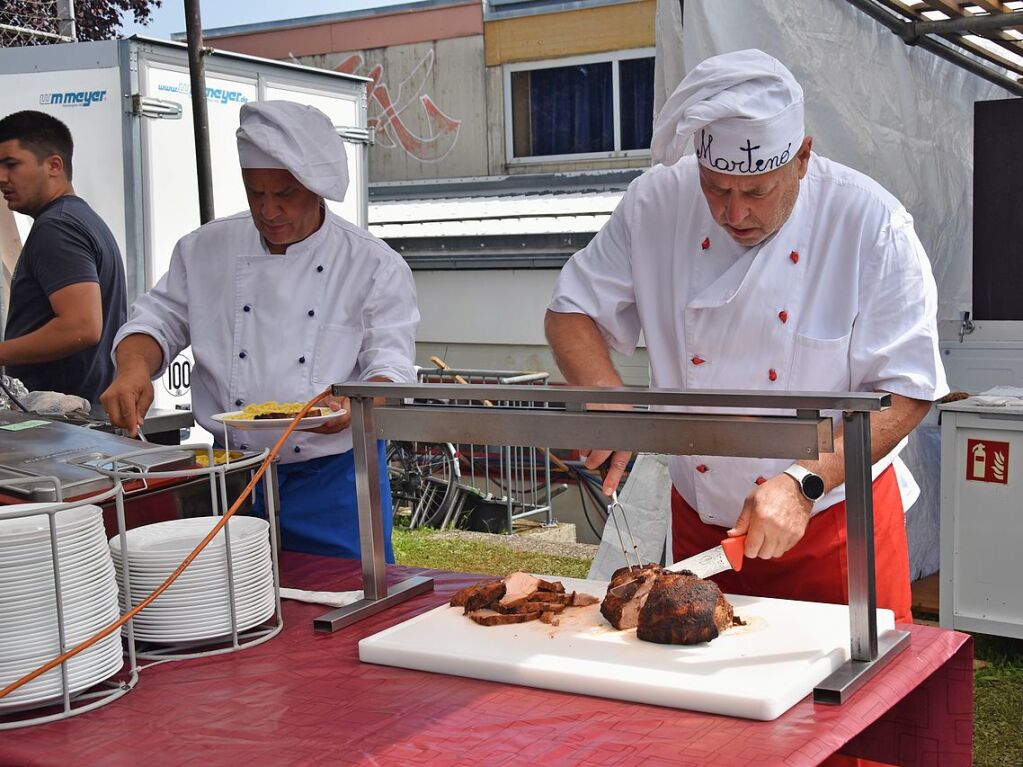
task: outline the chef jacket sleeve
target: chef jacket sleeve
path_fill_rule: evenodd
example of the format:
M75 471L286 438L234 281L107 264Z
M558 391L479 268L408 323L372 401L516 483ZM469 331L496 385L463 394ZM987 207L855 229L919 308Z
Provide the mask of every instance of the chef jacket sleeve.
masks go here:
M575 254L564 266L556 283L552 299L548 307L552 312L585 314L594 320L608 345L617 352L631 356L638 343L641 327L635 296L632 265L631 232L636 215L631 186L610 218L587 246Z
M187 307L187 274L180 243L175 246L168 271L150 291L136 299L131 308L128 321L120 328L114 340L112 354L116 360L116 346L128 335L140 333L151 336L160 346L163 356L161 368L152 375L153 381L162 376L170 362L184 349L190 345L190 331Z
M374 278L375 287L364 309L364 332L358 360L362 381L382 376L397 383L415 382L414 360L415 354L415 333L420 320L414 283L410 269L398 256L380 271Z
M933 401L945 395L948 389L939 352L936 320L937 292L929 261L923 247L914 230L911 216L904 208L893 214L887 226L883 227L860 280L860 310L854 323L850 349L851 380L854 390L885 391L916 399Z

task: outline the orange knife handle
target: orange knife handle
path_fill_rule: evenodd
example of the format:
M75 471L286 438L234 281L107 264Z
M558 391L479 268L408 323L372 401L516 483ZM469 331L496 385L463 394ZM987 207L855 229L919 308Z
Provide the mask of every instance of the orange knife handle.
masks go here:
M733 569L738 572L742 569L746 538L746 534L734 537L730 537L723 540L721 545L726 557Z

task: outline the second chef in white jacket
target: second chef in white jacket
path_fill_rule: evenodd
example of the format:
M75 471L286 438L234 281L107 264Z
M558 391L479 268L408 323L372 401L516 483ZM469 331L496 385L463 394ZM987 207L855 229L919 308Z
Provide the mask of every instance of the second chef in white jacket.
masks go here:
M902 512L919 491L897 454L909 432L947 390L937 346L935 287L928 260L905 208L870 178L812 153L812 139L804 135L802 90L781 62L753 49L714 57L692 69L655 122L652 146L655 167L633 182L606 226L563 268L547 316L548 336L565 379L574 384L621 386L607 350L632 353L642 331L650 357L651 386L670 389L802 391L884 391L893 393L893 408L871 417L879 606L894 609L898 620L911 620L908 557ZM673 547L676 561L713 546L727 534L747 533L746 562L742 573L726 573L716 579L725 591L815 601L846 602L844 470L840 427L834 453L813 461L684 456L671 459ZM627 454L615 453L604 489L613 489L626 466ZM696 156L681 157L691 135ZM589 456L592 467L608 458L605 452Z
M151 382L183 348L191 345L195 362L192 378L192 406L197 422L216 436L224 429L210 416L266 400L308 400L334 382L373 380L413 382L414 336L419 319L412 274L402 258L379 239L328 210L323 199L343 200L348 184L345 148L327 115L311 107L281 100L243 105L238 133L239 158L250 210L209 223L179 240L167 273L149 293L139 298L114 342L117 377L101 399L113 423L135 431L153 398ZM347 413L314 431L293 432L280 455L281 527L284 549L358 558L359 545L351 435ZM277 432L247 431L238 442L243 449L262 450L278 438ZM390 515L384 521L387 558L391 562ZM381 468L382 497L389 498L386 467Z

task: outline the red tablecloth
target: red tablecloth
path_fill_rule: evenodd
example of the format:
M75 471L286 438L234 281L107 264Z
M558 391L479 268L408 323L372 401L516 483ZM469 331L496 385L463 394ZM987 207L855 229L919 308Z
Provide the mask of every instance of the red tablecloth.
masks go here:
M312 620L328 608L286 601L284 632L267 643L235 653L203 659L168 662L142 670L137 688L104 708L61 722L0 733L0 765L209 765L226 766L374 764L383 767L417 765L559 765L672 767L770 765L814 765L836 751L913 767L965 767L972 762L972 639L966 634L914 625L911 646L842 706L815 705L808 697L774 722L752 721L360 663L357 648L359 639L440 604L455 590L479 578L433 571L437 589L333 634L313 633ZM285 553L282 559L282 585L317 590L349 590L361 587L357 562ZM394 581L420 571L392 567Z

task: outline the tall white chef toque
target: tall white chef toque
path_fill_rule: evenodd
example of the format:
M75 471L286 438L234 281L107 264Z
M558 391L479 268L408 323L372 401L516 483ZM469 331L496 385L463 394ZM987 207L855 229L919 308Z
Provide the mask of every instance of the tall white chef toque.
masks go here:
M803 91L789 70L779 61L760 50L750 49L712 57L699 64L685 77L665 104L654 123L651 145L653 164L673 165L681 158L691 134L698 162L709 169L732 175L755 175L768 172L784 165L796 155L804 137Z
M307 189L327 199L343 202L349 181L347 159L344 144L327 115L313 107L289 101L263 101L243 104L240 114L240 126L236 133L240 165L244 168L286 169Z

